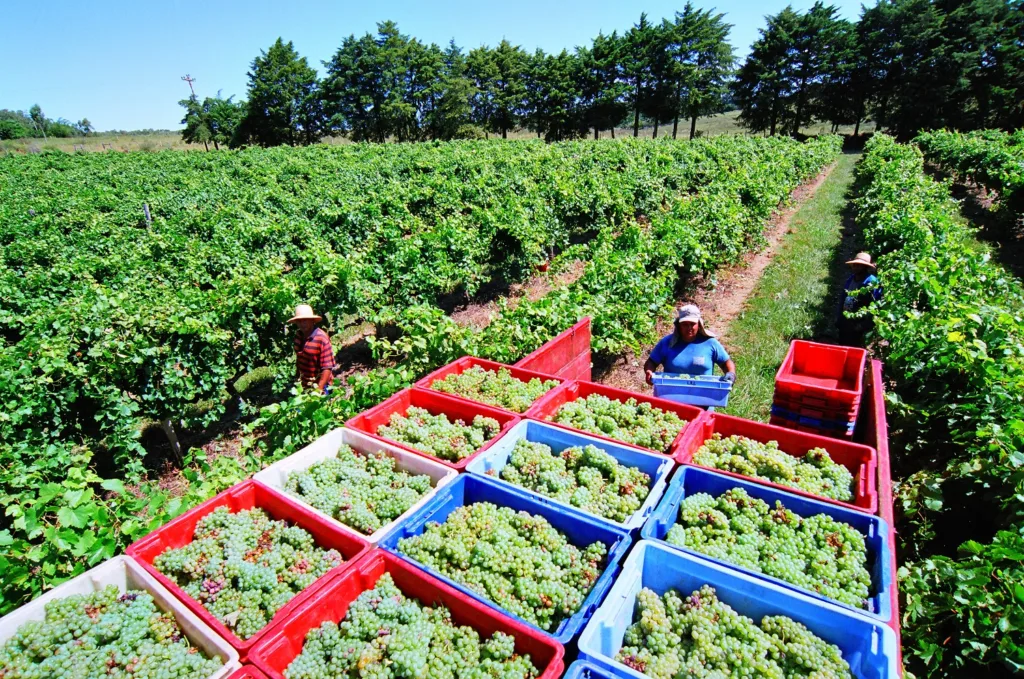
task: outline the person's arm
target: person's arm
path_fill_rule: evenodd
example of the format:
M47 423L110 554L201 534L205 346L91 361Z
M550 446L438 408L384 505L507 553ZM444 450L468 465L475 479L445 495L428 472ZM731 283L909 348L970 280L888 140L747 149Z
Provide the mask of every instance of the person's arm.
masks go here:
M726 360L722 366L725 373L725 379L731 383L735 383L736 377L736 366L734 361L731 358Z
M645 377L647 384L653 384L653 372L657 369L659 364L655 362L652 358L648 358L645 362L644 367Z
M335 366L333 350L329 337L323 332L323 339L320 345L319 367L320 371L317 380L317 386L319 391L323 393L326 387L331 383Z

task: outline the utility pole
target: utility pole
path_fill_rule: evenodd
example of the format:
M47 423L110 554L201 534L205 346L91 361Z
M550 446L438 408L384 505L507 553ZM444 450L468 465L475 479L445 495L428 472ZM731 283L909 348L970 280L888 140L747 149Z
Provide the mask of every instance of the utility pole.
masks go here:
M193 86L193 83L197 80L193 78L188 74L184 75L186 76L181 77L181 80L186 81L189 85L192 96L194 98L196 97Z

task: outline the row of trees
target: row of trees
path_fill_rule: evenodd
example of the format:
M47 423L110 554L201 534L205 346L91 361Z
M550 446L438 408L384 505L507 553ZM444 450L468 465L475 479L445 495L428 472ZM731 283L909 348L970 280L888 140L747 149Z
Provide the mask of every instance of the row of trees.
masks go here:
M249 143L265 145L312 143L329 134L346 134L358 141L405 141L459 138L493 134L505 137L514 129L528 129L551 142L609 131L631 118L636 135L642 119L659 126L671 123L673 136L677 135L679 120L690 121L690 136L696 133L696 119L728 108L728 82L735 61L723 15L696 9L689 3L672 18L655 24L642 15L639 22L624 34L599 35L590 46L550 55L538 49L533 54L504 40L493 48L484 46L465 52L452 41L443 48L403 34L394 22L379 23L377 33L345 38L334 56L324 64L326 72L322 79L292 45L280 39L252 62L246 103L220 98L182 100L186 140L239 145Z
M0 140L39 137L43 138L85 136L93 132L93 127L89 120L84 118L76 123L60 118L53 120L46 117L40 106L37 104L32 106L28 112L0 109Z
M1017 0L882 0L873 7L864 7L858 23L837 18L836 9L817 3L804 15L787 8L770 18L734 81L733 90L742 120L751 131L793 134L813 120L858 125L866 119L904 139L921 130L946 127L963 130L997 127L1012 129L1024 126L1024 2Z
M653 23L645 15L625 33L600 34L587 46L552 54L526 51L506 41L464 52L453 41L443 48L401 33L394 22L379 23L377 33L345 38L333 57L325 63L322 79L293 46L279 39L252 62L246 103L221 98L185 99L185 140L214 144L308 144L335 133L367 141L448 139L528 129L550 141L593 135L630 123L636 136L643 120L656 136L670 123L675 138L681 120L689 123L689 136L695 136L698 117L739 107L741 122L753 132L795 134L813 120L858 127L866 119L903 138L937 126L964 129L1024 126L1024 0L880 0L855 22L840 18L836 8L819 2L802 14L789 7L768 18L746 61L737 70L724 15L687 5L672 18Z

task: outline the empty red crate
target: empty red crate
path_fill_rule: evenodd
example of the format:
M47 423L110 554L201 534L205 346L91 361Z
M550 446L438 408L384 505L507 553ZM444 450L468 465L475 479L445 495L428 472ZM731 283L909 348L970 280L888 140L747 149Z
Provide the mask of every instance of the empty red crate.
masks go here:
M840 440L852 441L854 438L853 430L849 431L834 429L825 429L799 423L776 416L771 416L768 422L772 425L781 427L795 431L808 433L819 436Z
M253 665L244 665L237 670L227 679L267 679L266 675Z
M527 411L526 416L533 419L544 421L555 416L561 407L569 402L588 397L595 394L601 395L624 403L630 399L643 403L649 403L656 408L676 414L688 423L681 431L668 450L660 450L655 452L674 456L676 448L693 422L705 416L706 412L700 408L594 383L581 381L569 381L552 390L536 402L531 409ZM554 425L618 443L624 443L643 450L648 449L604 436L593 432L585 431L551 421Z
M333 574L342 572L371 547L369 543L358 536L341 530L316 513L292 503L267 487L248 480L225 491L178 517L130 546L127 552L173 594L236 649L244 662L251 647L264 635L282 621L288 618L292 610L330 579ZM338 550L345 560L340 566L328 572L315 583L298 594L275 614L271 621L259 633L243 641L212 615L199 603L153 566L156 557L168 550L179 548L192 542L194 532L199 520L220 507L227 507L232 513L259 507L275 520L284 520L309 532L321 548Z
M390 573L397 587L407 596L429 606L443 605L450 610L455 624L471 626L484 638L498 631L515 636L515 650L521 654L529 654L542 679L554 679L562 673L564 649L561 644L541 632L534 630L475 600L391 553L377 549L364 557L349 570L333 578L295 611L288 621L266 636L250 655L252 660L270 679L282 679L289 664L301 653L307 632L327 621L340 622L346 615L350 604L363 592L373 588L383 573Z
M461 470L482 451L490 447L500 436L519 421L519 417L506 411L437 392L412 387L397 393L377 406L358 415L348 421L346 426L420 455L437 461L450 467ZM396 414L404 416L411 406L422 408L434 415L445 414L451 422L460 419L469 424L477 414L498 420L501 427L499 435L488 441L478 450L471 455L457 462L442 459L403 443L391 440L377 434L378 428L389 423L392 415Z
M776 395L788 398L810 396L823 399L828 406L853 406L860 403L863 387L863 376L866 359L866 350L856 348L821 344L799 340L794 340L786 357L776 374Z
M427 390L431 389L433 383L444 379L450 375L459 375L473 367L477 367L496 372L502 369L508 370L512 377L526 383L535 378L543 381L555 381L560 384L564 382L564 378L524 369L474 357L466 356L437 370L415 383L416 387ZM447 395L474 403L482 403L465 396L447 394ZM497 408L499 406L489 406Z
M809 402L803 399L792 399L776 394L772 404L787 411L808 417L825 420L840 421L855 421L859 410L859 404L851 407L842 405L832 406L815 402Z
M701 420L688 427L678 447L677 463L692 464L693 456L703 443L717 433L725 437L736 435L746 437L762 443L776 441L781 451L800 458L813 448L821 447L826 449L833 461L846 467L854 477L854 499L852 503L842 502L787 486L722 470L714 470L720 473L751 479L752 481L835 504L873 513L877 509L876 450L863 445L716 413L709 413Z

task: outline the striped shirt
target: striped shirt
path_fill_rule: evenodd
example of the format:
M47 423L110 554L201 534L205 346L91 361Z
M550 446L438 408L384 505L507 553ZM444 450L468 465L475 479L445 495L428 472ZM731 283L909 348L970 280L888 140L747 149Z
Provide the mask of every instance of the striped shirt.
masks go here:
M306 338L298 334L295 339L295 347L299 376L304 384L316 383L324 370L333 370L335 363L332 346L328 336L321 328L315 328Z

